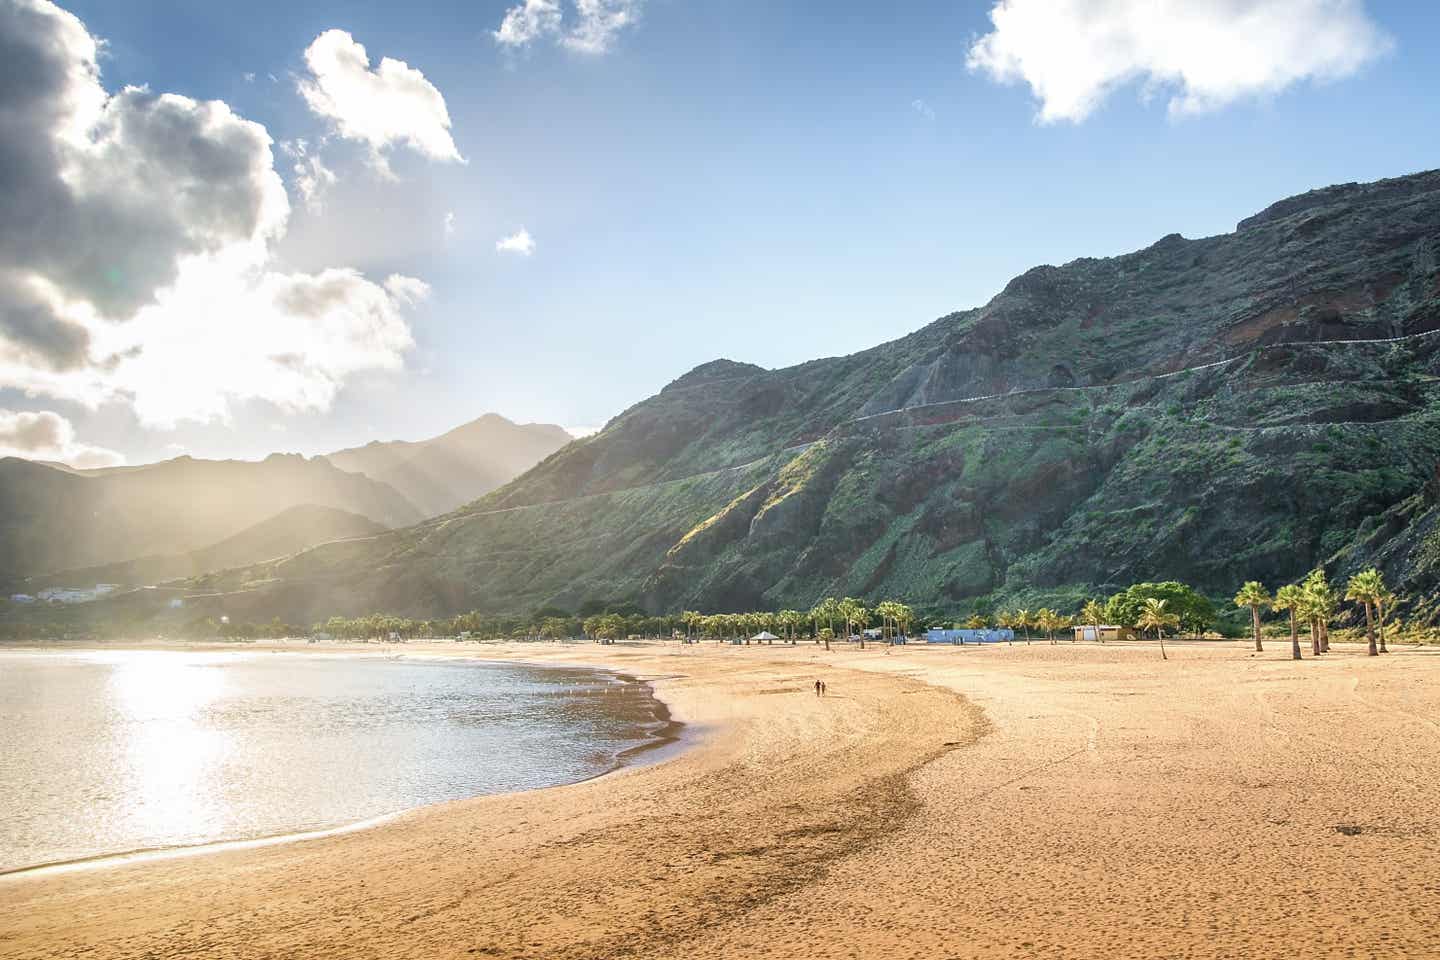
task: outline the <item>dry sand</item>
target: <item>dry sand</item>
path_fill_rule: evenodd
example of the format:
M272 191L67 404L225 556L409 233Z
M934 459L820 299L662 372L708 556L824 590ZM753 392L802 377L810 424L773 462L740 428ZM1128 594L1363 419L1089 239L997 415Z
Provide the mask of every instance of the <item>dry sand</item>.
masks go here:
M0 878L0 956L8 958L499 958L1440 957L1440 651L1405 649L1376 660L1345 646L1321 661L1290 662L1284 642L1252 657L1243 643L1175 645L1165 663L1150 644L878 649L824 653L813 647L485 647L482 655L595 663L649 678L686 728L693 745L667 760L572 786L425 808L376 828L309 841L71 873ZM810 686L817 675L829 680L831 697L818 701Z

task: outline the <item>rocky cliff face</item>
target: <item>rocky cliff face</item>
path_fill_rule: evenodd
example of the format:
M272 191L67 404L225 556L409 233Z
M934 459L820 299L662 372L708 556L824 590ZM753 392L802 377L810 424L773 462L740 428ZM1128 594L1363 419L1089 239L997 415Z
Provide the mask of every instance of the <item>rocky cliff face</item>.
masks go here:
M361 612L372 607L413 614L636 600L653 609L803 606L828 593L895 597L933 609L968 609L973 603L1067 602L1143 579L1183 579L1220 593L1251 577L1277 584L1323 562L1337 575L1372 561L1426 606L1440 594L1440 472L1440 273L1440 171L1372 184L1332 187L1277 203L1227 235L1190 241L1175 234L1131 255L1029 270L983 308L946 316L900 341L775 372L723 360L698 368L503 488L447 517L359 544L320 548L266 571L236 571L229 581L254 588L245 601L290 616Z

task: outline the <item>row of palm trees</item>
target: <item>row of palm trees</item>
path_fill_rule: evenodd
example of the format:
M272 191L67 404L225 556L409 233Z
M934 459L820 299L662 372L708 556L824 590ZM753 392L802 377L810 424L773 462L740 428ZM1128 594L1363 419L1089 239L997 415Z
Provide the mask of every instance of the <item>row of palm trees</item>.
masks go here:
M1329 583L1323 569L1315 569L1301 583L1282 586L1273 597L1260 581L1247 581L1234 597L1235 606L1251 610L1255 651L1263 651L1260 611L1266 607L1289 612L1292 658L1302 659L1298 628L1303 623L1309 626L1313 656L1329 653L1329 625L1339 611L1341 596ZM1384 611L1394 607L1397 597L1388 589L1379 570L1371 567L1349 578L1342 599L1357 604L1364 612L1369 656L1389 653L1385 640ZM1046 607L1032 613L1026 609L998 613L995 624L1022 633L1028 643L1030 628L1040 629L1055 643L1056 633L1074 627L1077 618L1060 615ZM1160 598L1145 598L1134 623L1129 625L1144 634L1154 632L1163 658L1168 659L1164 644L1165 631L1178 628L1180 617L1167 608L1167 600ZM1080 611L1079 622L1094 627L1096 638L1102 641L1100 628L1106 618L1106 607L1097 600L1088 600ZM986 618L976 615L964 624L971 629L989 626Z
M1310 631L1312 655L1319 656L1329 651L1329 625L1338 612L1343 598L1363 608L1370 657L1389 652L1385 642L1384 615L1387 608L1393 608L1397 598L1388 588L1380 571L1373 566L1350 577L1346 584L1343 596L1328 581L1322 568L1314 570L1300 583L1281 586L1272 596L1260 581L1247 581L1234 597L1236 607L1248 607L1251 611L1255 650L1262 651L1261 610L1267 607L1289 613L1292 659L1302 659L1299 629L1301 623L1307 624Z
M1049 608L1042 607L1032 612L1026 609L998 612L995 617L995 625L1022 635L1027 644L1031 638L1030 630L1037 630L1043 633L1053 645L1056 641L1057 634L1073 628L1076 618L1069 616L1064 616ZM963 623L966 629L986 629L989 625L988 619L980 615L976 614Z
M829 648L835 638L857 636L864 647L867 628L877 624L884 641L907 635L920 619L908 605L889 599L870 606L857 597L824 597L807 611L789 610L706 614L692 610L676 615L602 613L587 617L537 614L528 618L465 614L444 620L414 620L377 614L353 618L333 617L313 628L345 639L468 635L478 639L511 636L546 637L560 641L580 633L609 643L627 636L707 638L744 639L769 631L792 643L803 636ZM1288 613L1293 658L1301 659L1300 627L1310 630L1312 655L1321 655L1329 651L1329 626L1346 600L1363 610L1370 655L1386 654L1385 615L1397 605L1380 572L1372 567L1349 578L1343 592L1329 583L1323 570L1318 568L1300 582L1282 586L1272 596L1262 582L1249 581L1234 595L1235 606L1250 609L1256 651L1262 651L1262 611L1268 608ZM1085 602L1077 616L1064 615L1049 607L1001 611L992 619L977 613L955 627L984 630L993 624L1031 641L1034 630L1056 644L1058 635L1080 624L1091 626L1102 643L1100 625L1115 621L1115 604L1093 599ZM1161 598L1147 598L1125 615L1126 626L1155 637L1166 660L1165 635L1180 626L1180 616Z
M746 640L762 633L773 632L792 643L802 636L824 644L827 650L838 635L836 627L843 627L845 637L858 635L862 649L866 641L865 630L873 624L880 625L881 637L887 641L906 634L916 621L916 615L908 605L889 599L870 607L860 599L825 597L807 611L788 609L773 612L723 613L706 614L689 609L675 618L683 628L687 639L701 638ZM601 613L584 619L580 625L588 636L608 642L633 634L634 619L613 613ZM551 628L561 629L561 622L551 624L548 620L540 625L541 635L549 635Z

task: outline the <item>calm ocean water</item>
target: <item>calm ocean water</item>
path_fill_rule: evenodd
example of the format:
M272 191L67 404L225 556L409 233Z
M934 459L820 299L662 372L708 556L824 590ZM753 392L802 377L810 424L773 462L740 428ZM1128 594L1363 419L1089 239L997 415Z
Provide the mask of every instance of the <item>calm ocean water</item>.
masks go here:
M645 686L586 669L540 668L508 664L252 652L195 653L184 651L46 652L0 651L0 871L111 854L337 827L433 802L572 782L610 770L624 752L653 740L664 713Z

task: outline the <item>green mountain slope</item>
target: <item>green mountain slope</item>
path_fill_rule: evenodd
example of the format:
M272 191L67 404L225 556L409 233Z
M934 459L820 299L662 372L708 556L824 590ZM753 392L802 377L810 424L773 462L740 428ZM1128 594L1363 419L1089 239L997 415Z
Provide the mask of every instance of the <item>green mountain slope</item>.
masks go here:
M772 371L722 360L703 366L612 420L600 434L568 445L513 482L450 515L360 542L324 546L278 563L230 572L206 585L230 592L217 600L248 618L314 618L380 609L412 616L634 600L653 610L803 606L826 594L895 597L934 611L1045 597L1059 601L1106 592L1136 580L1177 578L1223 593L1245 579L1288 580L1323 562L1336 574L1376 561L1396 585L1430 605L1437 596L1440 436L1440 268L1440 171L1371 184L1333 187L1280 202L1223 236L1192 240L1172 235L1135 254L1030 270L984 307L944 317L909 336L853 355Z

